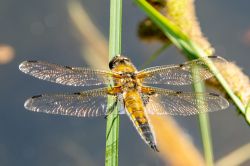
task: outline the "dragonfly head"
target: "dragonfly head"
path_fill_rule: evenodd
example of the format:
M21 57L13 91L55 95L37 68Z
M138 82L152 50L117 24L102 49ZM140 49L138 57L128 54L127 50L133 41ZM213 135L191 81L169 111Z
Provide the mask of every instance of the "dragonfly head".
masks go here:
M124 56L118 55L114 57L109 63L109 67L111 70L116 66L120 64L127 64L127 63L131 64L131 60Z

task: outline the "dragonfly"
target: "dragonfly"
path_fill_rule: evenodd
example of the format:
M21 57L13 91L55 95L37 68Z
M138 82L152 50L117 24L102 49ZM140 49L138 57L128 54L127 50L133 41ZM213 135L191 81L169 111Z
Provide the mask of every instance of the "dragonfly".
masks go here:
M213 93L197 93L178 91L157 87L157 85L162 85L166 84L179 86L182 85L188 85L208 79L215 75L209 69L205 60L219 64L228 62L222 58L215 56L206 57L194 60L188 61L182 64L175 64L152 67L138 71L129 58L121 55L117 55L110 61L109 66L110 70L97 70L88 68L64 66L41 61L25 61L20 64L19 69L25 73L40 79L60 84L71 86L99 86L98 88L72 93L47 94L37 95L26 100L24 106L27 110L52 114L57 114L81 117L87 117L108 116L114 110L112 106L116 106L118 102L120 107L118 114L125 114L129 117L135 128L145 143L155 151L158 151L156 139L151 122L148 115L181 115L183 116L209 112L225 109L229 106L228 101L220 95ZM198 73L199 77L193 78L193 68L198 66ZM115 102L111 107L107 101L108 96Z

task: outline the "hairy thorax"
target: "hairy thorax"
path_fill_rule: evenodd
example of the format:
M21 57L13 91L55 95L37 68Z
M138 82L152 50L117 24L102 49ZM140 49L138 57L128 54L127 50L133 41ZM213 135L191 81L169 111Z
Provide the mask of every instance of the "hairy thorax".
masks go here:
M115 86L117 86L121 87L122 91L125 92L131 90L138 90L141 84L139 79L136 78L136 74L135 74L137 70L136 69L132 64L127 62L128 63L117 63L113 69L112 70L120 75L120 77L114 80Z
M123 92L131 90L138 90L140 84L139 80L136 79L134 75L136 74L132 73L122 73L121 76L122 78L118 80L117 81L117 85L121 86L121 87L123 91Z

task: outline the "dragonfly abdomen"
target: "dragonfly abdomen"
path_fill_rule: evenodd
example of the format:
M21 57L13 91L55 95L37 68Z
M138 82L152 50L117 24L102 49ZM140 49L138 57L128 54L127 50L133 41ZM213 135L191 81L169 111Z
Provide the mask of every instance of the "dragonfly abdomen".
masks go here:
M128 115L133 123L136 129L142 138L153 150L158 151L156 144L155 137L152 129L150 123L144 110L145 110L140 94L136 91L128 91L124 97L125 104Z

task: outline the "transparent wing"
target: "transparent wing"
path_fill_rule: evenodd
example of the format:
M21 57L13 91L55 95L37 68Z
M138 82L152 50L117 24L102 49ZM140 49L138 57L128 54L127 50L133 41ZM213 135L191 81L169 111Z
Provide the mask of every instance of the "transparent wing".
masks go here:
M107 93L108 89L106 88L99 88L101 89L97 89L81 92L70 94L47 94L35 96L27 100L24 105L26 109L37 112L41 112L53 114L57 114L74 116L81 117L92 117L97 116L106 115L107 111L107 107L112 109L112 106L107 106ZM116 100L116 96L111 96L115 98Z
M57 83L66 85L77 86L88 86L106 84L110 81L109 80L110 76L114 76L116 74L112 74L114 73L108 71L94 70L86 68L79 68L75 67L63 66L55 64L51 64L46 62L40 61L25 61L20 64L19 69L23 72L27 74L29 74L37 78Z
M187 63L176 65L167 65L148 68L138 72L137 77L137 78L142 79L143 83L150 84L162 84L181 85L186 85L205 80L212 77L213 75L210 71L206 64L204 60L205 58L211 60L214 64L226 63L227 61L220 57L214 56L209 56L211 57L207 57L194 60L186 62ZM192 76L192 68L195 66L199 67L199 79L195 79L195 82Z
M150 87L152 93L154 93L153 95L149 95L148 97L148 101L146 105L146 110L149 114L162 115L184 115L182 116L192 115L200 113L216 111L224 109L228 107L229 105L228 101L222 97L216 94L212 93L201 93L177 92L169 90L157 88L152 88Z

